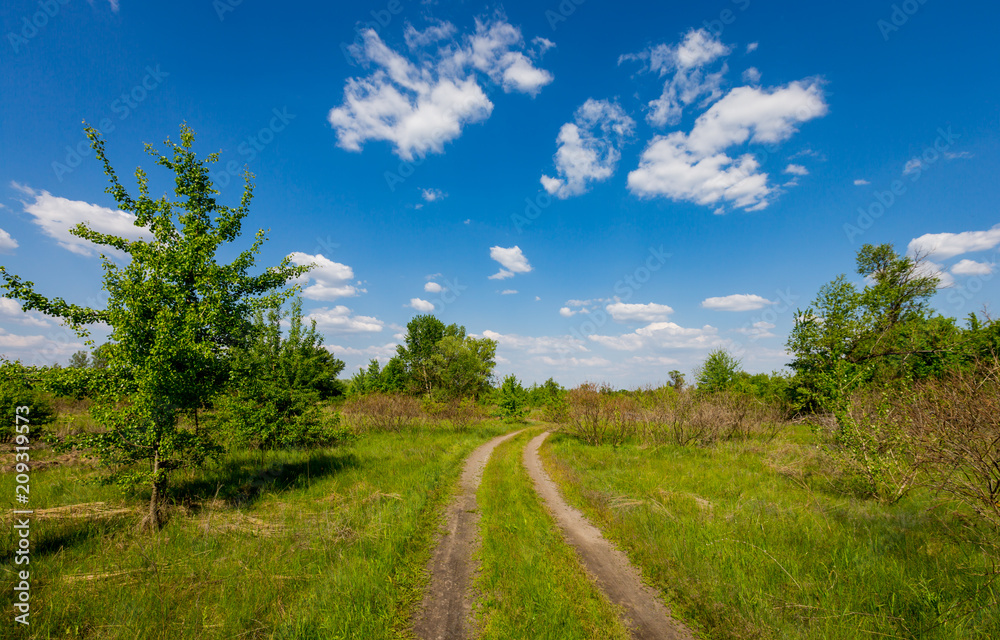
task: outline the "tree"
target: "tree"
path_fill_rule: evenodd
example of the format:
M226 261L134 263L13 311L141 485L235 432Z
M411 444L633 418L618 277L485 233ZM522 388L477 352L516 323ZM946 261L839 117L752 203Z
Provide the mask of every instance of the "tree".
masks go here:
M404 364L409 378L419 392L430 395L434 380L432 362L433 355L437 344L445 335L445 324L432 315L417 315L407 325L407 332L404 340L405 345L397 345L397 354Z
M857 272L869 282L860 290L843 275L822 287L812 305L804 311L797 311L794 327L786 345L795 357L790 365L796 373L801 402L807 406L837 410L841 402L859 385L877 378L884 380L906 375L911 365L926 357L946 354L953 347L938 340L925 341L931 320L928 315L928 301L937 289L939 278L928 274L919 257L898 256L890 245L864 245L857 255ZM948 329L940 325L935 331L940 337Z
M310 268L291 265L289 258L257 275L249 275L266 235L260 229L251 245L227 265L216 261L217 252L239 238L243 220L248 214L253 192L252 175L246 171L243 194L238 208L218 204L208 165L218 161L218 154L209 154L204 162L192 151L195 133L184 124L180 129L180 144L165 140L165 154L148 144L144 147L156 164L174 172L174 198L151 198L147 173L137 168L138 196L134 198L121 184L107 156L99 132L89 126L84 129L110 183L106 191L151 239L133 240L99 232L82 223L70 230L73 235L128 255L130 261L122 267L103 253L104 287L109 295L107 309L97 310L42 296L34 290L34 285L0 269L8 297L20 300L25 311L34 309L63 319L84 337L88 323L105 322L112 328L107 354L107 369L112 381L94 404L94 416L106 431L91 435L83 445L95 450L120 481L145 484L151 491L147 527L159 528L164 521L163 505L170 469L201 462L208 451L200 433L178 427L178 415L196 410L220 390L228 376L227 354L246 340L253 309L277 306L287 294L286 284ZM146 469L136 470L136 463L146 463Z
M709 393L728 390L735 384L741 372L741 362L724 349L720 348L710 352L697 374L696 382L698 389Z
M90 366L95 369L105 369L107 366L107 350L109 347L109 343L104 343L94 349L91 355L91 361Z
M677 370L672 370L668 373L669 379L669 385L676 391L682 391L685 386L685 378L684 374Z
M88 351L80 350L71 355L68 366L72 368L86 368L90 365Z
M501 417L508 422L523 422L527 413L527 393L515 375L511 374L503 379L499 392L498 406Z

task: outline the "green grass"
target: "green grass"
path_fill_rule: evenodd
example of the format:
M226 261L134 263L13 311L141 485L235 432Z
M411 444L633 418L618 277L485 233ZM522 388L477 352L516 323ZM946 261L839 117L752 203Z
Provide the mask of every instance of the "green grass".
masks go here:
M692 447L589 446L567 436L555 435L542 447L542 460L571 503L581 508L608 537L616 541L665 595L679 616L702 630L706 638L1000 638L1000 586L981 576L990 566L978 549L955 535L959 526L949 509L935 508L934 495L918 491L891 507L844 491L806 429L796 429L772 443L728 443L704 450Z
M496 448L486 469L477 497L481 515L481 570L476 585L479 595L477 618L483 638L553 640L593 639L598 640L624 639L629 637L618 618L616 609L588 578L575 553L563 540L556 524L544 509L522 464L522 452L527 441L538 433L539 429L531 429Z
M477 445L509 428L493 422L466 431L422 426L396 434L367 434L351 445L327 450L234 455L205 470L176 472L172 479L173 512L170 522L155 536L137 533L143 499L126 497L116 488L92 483L96 471L88 465L59 466L31 473L31 507L39 509L102 501L127 513L86 518L35 518L32 523L32 614L30 630L15 630L9 620L0 626L0 637L133 639L138 638L407 638L409 619L426 583L425 565L430 555L442 506L449 498L465 457ZM0 608L11 613L13 586L12 537L8 510L0 537ZM13 473L0 477L0 495L13 496Z

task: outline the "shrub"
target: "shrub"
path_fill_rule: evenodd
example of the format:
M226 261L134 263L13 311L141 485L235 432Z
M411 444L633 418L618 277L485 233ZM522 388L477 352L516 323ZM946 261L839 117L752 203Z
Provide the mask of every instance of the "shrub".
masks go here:
M0 442L8 442L15 434L15 414L17 407L28 406L31 411L26 415L31 433L35 433L35 427L50 423L55 419L55 413L51 405L41 393L32 379L34 370L19 363L0 359L0 410L3 414L0 418Z
M612 392L606 385L599 387L592 383L586 383L568 392L569 419L564 431L590 444L620 444L637 433L644 422L644 412L635 398Z
M524 422L527 414L527 392L515 376L512 374L505 377L499 391L497 403L500 417L506 422Z
M237 393L223 395L216 398L216 424L223 439L227 440L230 448L266 449L331 446L345 439L348 433L337 413L327 414L322 411L315 393L280 388L272 385L261 385L251 394L245 387Z
M371 394L352 397L345 402L342 408L342 413L348 424L355 432L376 431L397 432L418 422L422 414L420 401L408 395L373 393Z

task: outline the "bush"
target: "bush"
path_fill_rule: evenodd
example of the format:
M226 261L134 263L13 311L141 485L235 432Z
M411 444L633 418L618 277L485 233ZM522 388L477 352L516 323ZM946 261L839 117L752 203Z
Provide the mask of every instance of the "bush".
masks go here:
M38 389L37 383L33 381L35 370L15 362L0 359L0 410L3 414L0 418L0 442L6 442L12 439L15 434L15 415L24 415L16 413L17 407L26 406L31 409L26 416L29 420L30 433L36 433L35 427L51 423L55 418L55 413L51 405Z
M345 402L342 408L342 413L349 427L356 432L377 431L397 432L418 422L422 414L420 401L408 395L372 393L372 394L352 397Z
M247 393L245 388L238 393L222 395L216 398L216 424L219 432L230 448L245 448L262 450L281 448L300 448L331 446L345 439L349 433L337 413L325 414L318 403L317 394L269 386L259 387L255 393Z
M425 415L430 418L449 422L453 426L459 429L464 429L483 420L486 415L481 406L470 398L460 400L456 399L445 401L436 401L425 399L422 403L422 409Z
M607 385L599 387L592 383L586 383L568 392L569 419L564 431L590 444L609 444L618 445L638 433L644 422L644 412L635 398L613 393Z
M499 390L497 404L500 417L506 422L524 422L528 412L527 403L527 392L515 376L512 374L505 377Z

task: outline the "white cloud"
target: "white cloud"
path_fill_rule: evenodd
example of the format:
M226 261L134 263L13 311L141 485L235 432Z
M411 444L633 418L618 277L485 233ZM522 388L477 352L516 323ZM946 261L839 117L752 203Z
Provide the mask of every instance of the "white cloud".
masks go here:
M579 358L571 356L570 357L554 358L550 356L542 356L539 360L543 363L550 366L578 368L579 367L604 367L613 363L605 358L597 356L588 358Z
M718 330L710 325L706 325L701 328L684 328L672 322L654 322L633 332L617 336L589 335L587 339L612 349L626 351L637 351L641 349L672 348L708 348L725 343L718 336Z
M799 176L804 176L809 175L808 169L802 165L796 164L788 164L783 173Z
M560 308L559 313L562 317L566 317L567 318L572 316L580 312L574 310L569 307L565 307Z
M34 199L33 203L22 202L25 212L33 217L33 222L39 226L44 234L56 240L58 245L72 252L85 256L92 256L98 251L119 256L123 255L118 250L98 245L70 234L69 231L79 223L86 223L89 228L100 233L118 236L133 240L152 239L146 229L135 226L135 216L120 210L115 210L81 201L76 201L54 196L47 191L37 191L12 181L11 186L17 190Z
M917 158L913 158L908 161L904 166L903 175L908 175L919 172L923 169L923 164L921 160Z
M645 304L616 302L605 307L614 320L621 322L637 321L642 322L649 323L661 321L665 321L669 315L673 313L673 309L669 306L655 303L649 303Z
M734 159L723 153L726 148L749 141L762 144L782 142L792 136L800 123L825 115L827 107L818 83L793 82L783 87L770 90L748 87L735 88L700 116L689 134L679 132L654 137L642 154L638 168L628 175L628 184L631 191L640 196L664 196L676 201L688 201L715 207L726 202L749 211L759 210L767 206L774 189L768 185L768 174L758 172L759 162L748 153Z
M539 337L523 336L515 334L502 334L489 330L484 330L482 336L497 341L499 346L531 354L585 352L588 350L580 339L569 336L546 337L548 336Z
M466 125L489 119L494 106L482 88L476 72L483 74L502 86L504 91L525 93L534 96L553 79L549 72L538 68L523 52L524 42L520 31L499 14L488 20L476 20L474 33L456 39L454 25L440 21L421 31L408 27L404 36L416 62L388 47L373 29L363 32L363 43L350 48L360 63L375 70L367 76L347 79L344 90L344 103L329 112L328 120L336 131L339 147L358 152L367 140L384 140L393 144L395 153L405 161L431 153L443 153L444 144L458 137Z
M867 180L863 179L855 179L852 183L856 186L863 186L868 185L871 183Z
M432 302L418 298L411 298L410 301L409 306L418 311L423 312L430 312L434 310L435 306Z
M312 264L316 266L295 281L304 286L302 293L303 298L314 300L332 301L342 297L352 297L365 292L350 282L354 277L353 270L348 266L328 259L321 254L313 255L300 252L294 252L289 255L290 260L297 265L302 266ZM308 285L311 280L314 284Z
M1000 223L986 231L970 231L958 233L948 233L926 234L911 240L908 246L909 255L921 254L941 258L948 258L965 253L988 250L1000 245Z
M938 278L938 289L947 288L954 285L955 280L951 273L948 273L941 264L928 260L923 260L919 265L915 272L916 276L927 277L931 276Z
M421 189L421 196L424 200L428 202L432 202L443 199L448 196L444 192L438 189Z
M755 67L750 67L743 72L742 77L743 81L749 84L754 85L759 84L761 77L761 72Z
M18 248L19 244L7 231L0 229L0 253L12 253L14 249Z
M495 246L490 248L490 257L499 263L502 267L496 274L489 276L489 279L504 279L512 277L518 273L528 273L533 269L519 247L504 248L499 246Z
M333 333L350 333L381 332L385 324L376 318L368 316L353 316L351 310L347 307L340 304L332 308L316 308L303 318L307 322L316 321L317 327L321 330Z
M668 76L660 97L648 103L650 110L646 118L651 125L662 126L677 124L685 107L702 97L705 104L720 97L722 79L727 69L725 65L717 73L706 73L703 68L729 54L731 50L705 29L692 29L685 36L682 42L676 45L661 44L638 53L622 56L618 61L640 60L646 63L645 70L658 73L660 77Z
M950 160L961 159L969 159L974 157L972 153L967 151L955 152L945 151L943 155L946 159Z
M741 311L756 310L775 303L775 302L754 294L736 294L732 295L719 297L710 297L704 300L701 304L703 308L721 311Z
M968 259L963 259L951 267L951 273L958 275L987 275L993 272L993 265L987 263L979 262Z
M563 124L557 138L558 148L553 159L559 179L543 175L540 181L547 192L562 199L585 193L588 183L605 180L614 174L621 155L621 147L633 131L635 123L619 105L609 101L589 99L574 113L574 122Z
M398 343L390 342L380 346L377 345L361 348L350 347L337 345L324 345L328 351L338 357L350 356L361 357L369 359L373 358L383 361L391 359L396 353L396 347Z
M12 360L20 360L27 365L48 365L66 357L79 350L84 350L88 347L84 343L74 341L75 335L65 330L59 333L47 335L25 335L13 334L0 326L0 351L6 357Z
M510 295L517 294L519 290L511 289L506 289L502 291L501 290L501 295Z
M776 335L769 330L776 328L775 324L764 321L757 321L748 326L734 329L733 332L745 335L754 340L773 337Z
M23 325L30 326L43 327L52 326L53 323L47 319L45 315L33 310L28 312L23 311L22 307L18 301L8 298L0 298L0 320L12 322Z
M444 290L444 287L438 283L434 282L427 282L424 286L424 291L431 293L439 293Z
M746 53L748 54L753 52L757 50L760 43L756 42L750 42L746 47Z

